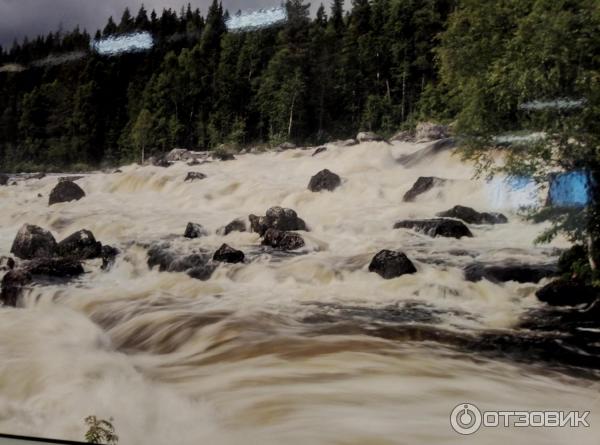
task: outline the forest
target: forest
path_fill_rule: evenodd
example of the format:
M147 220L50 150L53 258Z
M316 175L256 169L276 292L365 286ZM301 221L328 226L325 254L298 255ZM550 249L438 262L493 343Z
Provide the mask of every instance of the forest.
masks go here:
M179 11L124 11L119 21L109 17L106 27L92 35L83 29L62 30L13 44L11 48L0 49L0 157L3 171L22 171L99 167L140 160L141 145L148 155L164 153L175 147L194 149L237 148L254 144L275 145L288 140L300 144L317 144L354 135L364 129L389 135L424 118L456 123L467 134L485 135L560 122L552 112L529 114L518 107L522 101L584 96L590 105L597 101L600 9L595 0L503 0L491 3L471 0L353 0L350 10L344 10L344 0L334 0L311 17L309 4L299 0L286 1L288 20L281 25L245 32L228 32L226 25L229 13L215 0L205 14L189 5ZM90 49L93 40L140 31L150 32L155 42L152 50L108 57ZM591 126L599 110L588 106L582 123Z

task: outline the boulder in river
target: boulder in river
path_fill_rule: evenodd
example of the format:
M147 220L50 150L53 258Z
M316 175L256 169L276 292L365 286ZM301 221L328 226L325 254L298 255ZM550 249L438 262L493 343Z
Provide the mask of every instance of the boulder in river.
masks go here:
M12 257L6 256L0 256L0 271L8 271L14 269L15 265L15 261Z
M85 272L82 265L78 260L71 258L65 258L55 257L53 258L37 258L30 261L24 265L24 269L33 276L42 276L58 278L69 278L81 275Z
M189 150L181 148L173 148L165 157L165 158L168 162L185 161L190 160L193 156L193 155Z
M448 181L442 178L434 177L419 177L413 185L410 190L406 192L403 198L403 202L411 202L415 201L416 197L430 190L435 187L443 185Z
M385 279L390 279L398 277L405 274L412 274L417 272L416 268L404 253L399 251L383 250L374 256L369 266L369 272L375 272Z
M152 165L158 167L166 168L170 167L173 163L167 160L165 156L161 156L157 157L149 157L148 162Z
M208 232L204 229L202 225L196 223L190 222L189 222L186 227L184 234L184 237L188 238L193 239L208 235Z
M359 142L368 142L383 141L383 138L379 135L373 132L359 132L357 136L356 135L356 140Z
M415 220L406 220L400 221L394 224L394 229L403 228L412 229L432 237L437 237L437 236L458 238L465 237L473 237L473 235L467 226L462 222L454 219L438 218L433 219Z
M224 243L213 255L213 260L219 262L223 262L235 264L236 263L240 263L244 261L245 256L243 252L235 249Z
M236 160L235 156L231 153L225 151L219 150L217 150L212 153L212 158L218 160L223 161L227 161Z
M8 184L9 180L9 176L5 174L0 174L0 186L4 186Z
M240 232L244 232L247 230L246 223L243 219L235 219L225 226L218 229L217 234L224 236L230 233L235 231Z
M298 249L305 245L304 239L299 234L275 229L269 228L264 235L262 245L269 246L276 249L288 251Z
M113 265L116 258L120 252L118 249L109 245L103 245L101 252L102 264L101 268L104 270L108 270Z
M440 217L456 218L470 224L504 224L508 222L506 216L500 213L492 212L493 213L483 212L478 212L472 208L458 205L451 209L435 214Z
M390 141L401 142L413 142L415 137L414 133L410 131L400 131L393 135L390 139Z
M486 279L493 282L502 282L515 281L521 283L537 283L542 279L556 275L558 271L556 264L526 264L508 261L501 263L475 263L468 266L464 269L465 277L467 281L475 282Z
M201 180L206 178L206 175L200 172L188 172L184 182L190 181Z
M416 137L415 137L417 141L429 141L443 139L449 137L449 131L447 126L430 122L422 122L417 125L416 130Z
M311 177L308 187L312 192L318 192L324 190L332 191L341 185L341 178L336 174L327 169L324 169L315 175Z
M49 206L57 203L68 202L76 200L79 200L85 196L85 192L81 188L81 187L74 182L70 181L62 181L57 184L51 192L49 198Z
M102 244L96 240L92 232L88 230L79 230L58 243L56 250L58 256L73 258L81 260L96 258L100 257L102 253Z
M22 269L16 269L10 271L4 275L1 285L0 297L0 301L6 306L16 307L19 298L22 292L24 287L31 283L32 277L30 273Z
M306 224L297 214L293 209L285 208L276 206L268 209L265 216L250 215L249 218L251 225L251 230L263 236L268 229L271 228L283 231L307 230Z
M11 251L16 257L23 259L31 259L39 257L50 257L55 255L57 246L54 236L48 231L34 225L24 224L18 232L12 244Z
M185 272L193 278L204 280L208 280L217 267L210 261L210 257L204 253L183 254L171 249L170 245L166 244L159 244L151 247L148 251L148 258L147 263L150 268L158 266L160 272Z
M600 289L579 281L565 278L560 278L551 282L538 290L535 294L539 300L552 306L574 306L582 304L590 304L600 299Z

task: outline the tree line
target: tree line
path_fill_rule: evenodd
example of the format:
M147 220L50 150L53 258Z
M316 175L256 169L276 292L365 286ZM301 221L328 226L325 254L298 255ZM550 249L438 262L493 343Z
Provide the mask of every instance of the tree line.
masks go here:
M160 15L143 7L134 15L126 8L119 22L109 18L106 26L93 37L84 30L61 31L18 43L0 53L0 66L17 63L28 69L18 72L0 72L0 156L4 170L15 169L63 168L77 164L97 165L139 160L141 145L152 155L178 147L197 149L260 143L276 144L280 142L315 143L353 135L360 130L392 132L419 114L421 97L436 86L438 75L434 50L457 1L451 0L353 0L351 10L344 11L343 0L334 0L327 10L322 4L313 18L309 13L309 5L301 0L287 0L288 21L282 25L246 32L228 32L226 23L229 13L215 0L204 16L189 5L178 12L166 8ZM92 38L96 39L145 30L153 35L156 46L150 51L106 57L89 50ZM35 63L75 51L85 52L85 57L63 63Z

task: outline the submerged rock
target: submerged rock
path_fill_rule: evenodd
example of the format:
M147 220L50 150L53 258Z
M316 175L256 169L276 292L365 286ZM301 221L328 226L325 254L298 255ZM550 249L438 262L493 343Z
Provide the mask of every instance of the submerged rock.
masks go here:
M262 245L269 246L276 249L288 251L298 249L305 245L304 239L299 234L270 228L265 232Z
M201 180L206 178L206 175L200 172L188 172L186 177L184 180L184 182L190 181Z
M230 233L235 231L240 232L245 232L247 229L245 221L242 219L235 219L225 226L218 229L217 234L224 236Z
M12 244L11 251L16 257L23 259L31 259L39 257L50 257L55 255L57 246L54 236L48 231L34 225L24 224L18 232Z
M100 242L97 242L92 232L88 230L79 230L58 243L56 250L58 256L74 258L82 260L95 258L99 258L102 253L102 246Z
M49 206L57 203L74 201L75 200L79 200L85 196L85 192L75 183L71 181L62 181L57 184L51 192L49 198Z
M443 237L453 237L458 239L462 237L473 237L473 235L467 226L462 222L454 219L436 218L435 219L415 220L406 220L400 221L394 224L394 229L402 228L413 229L432 237L442 236Z
M383 250L374 256L369 266L369 272L375 272L385 279L390 279L398 277L405 274L412 274L417 272L416 268L404 253L399 251Z
M502 282L515 281L521 283L537 283L542 279L556 275L558 269L556 265L552 264L524 264L516 262L508 262L504 263L475 263L468 266L464 269L465 280L475 282L485 279L494 282Z
M23 291L24 287L31 283L32 277L30 273L22 269L15 269L17 270L12 270L5 274L2 280L0 295L0 301L6 306L16 307L19 298Z
M204 280L208 280L216 268L216 266L210 262L210 257L204 253L183 254L176 251L172 250L169 244L153 245L148 251L148 258L147 263L150 268L158 267L159 271L164 272L185 272L193 278Z
M8 175L4 174L0 174L0 186L5 186L8 184L9 180L10 179Z
M208 232L204 229L202 225L195 223L189 222L187 225L184 233L184 237L188 238L193 239L208 235Z
M505 215L498 213L478 212L472 208L458 205L451 209L435 214L440 217L456 218L471 224L504 224L508 222L508 220Z
M239 250L234 249L227 244L223 244L213 255L213 260L219 262L223 262L235 264L236 263L240 263L244 261L245 256L243 252Z
M319 147L314 151L312 155L313 157L327 150L327 148L326 146L323 146Z
M413 185L410 190L406 192L403 198L403 202L411 202L415 201L416 197L430 190L435 187L443 185L448 181L442 178L434 177L419 177Z
M224 161L229 161L234 160L236 159L234 155L230 153L223 151L214 151L212 154L212 158L217 160Z
M24 265L24 269L33 276L43 276L61 278L68 278L78 276L84 273L83 265L78 260L71 258L58 258L38 258L31 261Z
M417 141L422 141L437 140L447 138L449 135L448 127L444 125L432 123L433 122L422 122L417 125L416 130L416 137L415 137Z
M71 176L67 176L59 177L58 181L60 182L64 182L69 181L73 182L84 178L84 176L80 175L73 175Z
M117 248L107 245L103 245L101 252L102 264L101 268L104 270L107 270L111 268L120 252Z
M249 218L252 231L257 233L261 236L263 236L267 230L271 228L283 231L307 230L306 224L297 214L294 210L287 208L277 207L273 207L268 209L265 216L250 215Z
M312 177L307 188L313 192L318 192L324 190L332 191L341 185L341 178L336 174L327 169L324 169Z
M15 265L15 260L11 257L4 256L0 256L0 271L8 271L14 269Z
M600 299L600 288L596 288L576 280L560 278L539 289L535 294L539 300L552 306L574 306L582 304L590 304Z
M379 141L383 141L383 138L379 135L373 132L361 132L356 136L356 140L359 142L368 142Z

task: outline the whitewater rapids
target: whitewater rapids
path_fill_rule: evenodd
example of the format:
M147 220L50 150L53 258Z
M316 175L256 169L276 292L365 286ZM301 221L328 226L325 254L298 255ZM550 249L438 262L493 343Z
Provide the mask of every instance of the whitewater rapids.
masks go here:
M534 263L552 260L567 243L559 238L552 245L536 246L532 243L545 227L520 219L516 209L532 196L530 190L510 194L499 183L473 179L473 167L448 151L428 155L407 168L395 160L425 148L427 144L364 143L353 147L330 146L316 157L304 150L238 155L235 161L214 162L192 167L180 162L169 168L130 165L118 173L95 173L76 181L88 195L80 201L47 206L48 197L57 177L16 181L17 185L0 188L0 255L8 255L15 235L24 222L51 230L57 241L80 229L90 229L100 242L118 247L122 253L107 273L94 260L85 264L87 275L70 283L35 287L24 299L25 309L0 308L0 432L82 440L85 416L112 417L122 444L357 444L517 443L540 444L598 444L600 421L600 390L597 379L559 372L540 363L524 363L471 353L432 341L420 341L412 336L369 334L379 329L430 326L447 332L477 334L488 330L511 332L525 312L541 306L533 294L539 285L464 281L462 268L474 261L513 259ZM484 410L590 410L590 428L484 428L472 437L460 436L450 428L449 415L454 406L467 401ZM312 230L303 235L308 245L297 255L272 256L260 252L258 234L234 232L224 237L216 234L217 229L250 213L261 215L272 205L293 208ZM213 251L225 242L250 256L247 264L221 265L210 280L202 282L181 273L162 273L147 268L147 246L163 239L182 249L202 248ZM475 238L435 239L409 231L391 229L397 219L428 218L459 203L483 211L501 211L509 217L509 225L470 226ZM387 281L366 269L375 252L385 249L402 249L415 264L419 273ZM404 194L419 176L436 176L453 180L420 196L414 203L401 202ZM333 192L312 193L307 188L310 177L326 167L342 177L342 186ZM211 234L192 241L181 237L188 221L202 224ZM184 182L187 171L206 173L204 181Z

